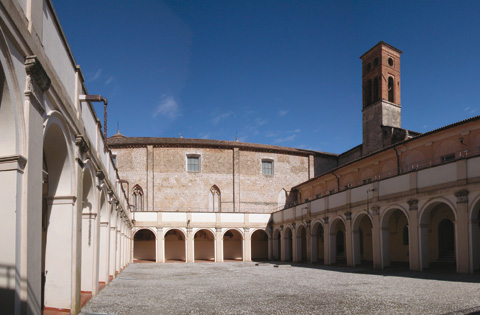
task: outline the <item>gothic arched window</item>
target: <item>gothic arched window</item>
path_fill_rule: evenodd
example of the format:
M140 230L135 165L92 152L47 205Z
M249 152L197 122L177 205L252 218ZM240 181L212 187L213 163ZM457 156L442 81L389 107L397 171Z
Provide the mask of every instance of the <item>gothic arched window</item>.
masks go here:
M388 80L388 101L394 103L394 79L393 77L389 77Z
M143 211L143 191L141 187L138 184L134 186L132 190L132 198L134 209L134 211Z
M221 210L221 196L220 189L215 185L214 185L210 188L209 195L209 212L220 212Z

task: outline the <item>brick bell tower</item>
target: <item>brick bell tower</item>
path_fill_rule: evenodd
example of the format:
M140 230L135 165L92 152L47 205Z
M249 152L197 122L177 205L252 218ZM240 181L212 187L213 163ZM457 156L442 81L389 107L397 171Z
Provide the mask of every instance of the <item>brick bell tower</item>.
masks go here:
M362 77L363 105L362 109L363 123L363 137L362 156L383 148L382 131L384 126L397 128L401 128L400 75L400 57L402 51L382 41L381 41L360 57L362 61Z

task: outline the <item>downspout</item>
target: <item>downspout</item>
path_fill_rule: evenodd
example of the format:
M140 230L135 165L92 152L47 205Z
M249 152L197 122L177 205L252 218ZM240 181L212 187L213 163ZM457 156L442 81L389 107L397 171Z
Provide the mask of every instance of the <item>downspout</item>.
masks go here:
M108 102L106 98L101 96L102 95L80 95L79 98L80 101L95 102L103 102L104 104L104 131L103 135L104 139L104 151L106 154L107 150L107 108Z
M400 175L400 165L399 154L395 145L393 148L395 150L397 161L397 175Z
M340 192L340 187L339 183L340 184L339 178L332 170L331 174L332 174L336 177L337 181L337 192Z

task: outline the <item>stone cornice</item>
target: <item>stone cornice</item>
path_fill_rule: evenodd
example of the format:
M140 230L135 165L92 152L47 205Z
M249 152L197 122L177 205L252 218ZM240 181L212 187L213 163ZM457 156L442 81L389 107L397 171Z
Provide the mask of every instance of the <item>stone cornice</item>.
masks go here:
M26 72L34 81L41 90L42 94L43 93L48 90L51 85L51 81L49 77L41 64L35 55L31 56L27 56L25 60L25 68Z
M0 171L11 171L15 170L20 172L23 173L27 162L26 158L20 155L13 155L11 156L6 156L0 157Z

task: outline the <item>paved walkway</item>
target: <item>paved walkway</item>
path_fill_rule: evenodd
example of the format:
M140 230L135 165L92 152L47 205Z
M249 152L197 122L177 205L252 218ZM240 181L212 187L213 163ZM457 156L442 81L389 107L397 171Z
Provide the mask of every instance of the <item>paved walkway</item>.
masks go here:
M112 282L96 296L92 298L82 310L82 314L94 313L113 314L249 314L257 313L264 314L440 314L455 312L454 314L473 314L480 311L480 275L463 275L438 273L424 273L396 270L382 272L369 269L304 265L293 266L281 265L277 268L272 264L261 264L257 266L253 263L231 262L232 263L160 264L131 264Z

